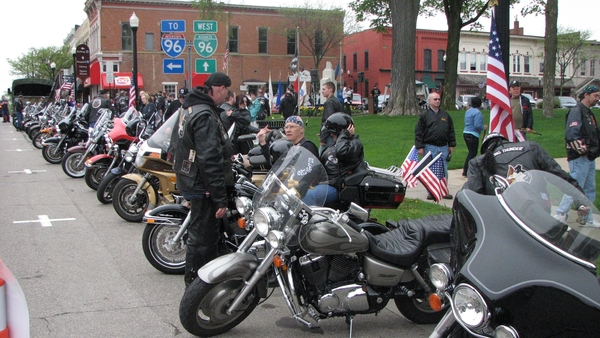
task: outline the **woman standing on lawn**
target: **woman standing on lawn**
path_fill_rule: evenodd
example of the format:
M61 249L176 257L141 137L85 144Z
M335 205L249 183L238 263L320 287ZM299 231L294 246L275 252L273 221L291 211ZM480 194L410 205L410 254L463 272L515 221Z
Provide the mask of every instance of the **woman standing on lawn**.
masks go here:
M462 176L465 177L467 176L469 161L477 156L480 133L486 128L483 122L483 116L480 110L482 102L481 98L477 97L473 97L471 100L471 108L466 111L464 119L464 125L463 136L468 150L468 154L463 166Z

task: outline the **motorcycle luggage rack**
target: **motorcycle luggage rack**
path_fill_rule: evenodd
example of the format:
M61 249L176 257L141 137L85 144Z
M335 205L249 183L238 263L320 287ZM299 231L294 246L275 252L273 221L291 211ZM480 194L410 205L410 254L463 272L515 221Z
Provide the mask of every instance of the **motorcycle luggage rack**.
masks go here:
M398 180L402 180L402 170L396 166L393 165L385 169L370 166L367 162L368 169L375 173L377 177L378 176L386 178L392 178Z

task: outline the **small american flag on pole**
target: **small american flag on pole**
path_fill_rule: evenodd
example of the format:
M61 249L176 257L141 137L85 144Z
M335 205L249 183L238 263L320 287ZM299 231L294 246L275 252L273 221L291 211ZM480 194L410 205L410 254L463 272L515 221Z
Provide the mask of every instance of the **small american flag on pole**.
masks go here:
M432 162L430 166L429 166L419 173L417 177L420 182L424 185L434 198L437 203L445 196L449 193L447 182L444 173L443 165L442 161L441 152Z
M492 13L492 18L489 45L489 52L487 72L487 97L490 102L490 133L496 132L502 134L510 141L514 142L514 132L512 111L508 94L508 88L499 37L497 31L494 13Z
M129 93L129 108L132 108L136 109L136 100L135 85L135 81L132 75L131 79L131 83Z
M415 146L413 146L401 166L401 175L406 184L408 188L412 188L416 186L417 180L411 180L412 172L418 163L418 152Z
M229 47L229 41L227 41L226 46L226 48L223 61L223 70L226 70L228 66Z

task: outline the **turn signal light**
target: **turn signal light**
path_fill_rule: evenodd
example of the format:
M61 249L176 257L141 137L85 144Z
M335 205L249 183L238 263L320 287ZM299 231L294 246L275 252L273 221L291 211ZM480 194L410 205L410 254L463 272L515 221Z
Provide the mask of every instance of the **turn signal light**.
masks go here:
M432 310L436 311L437 312L441 311L442 307L442 301L438 294L434 293L429 295L429 304Z
M242 229L246 229L246 220L243 218L238 218L237 223L239 228L240 227Z
M276 268L281 268L284 264L283 258L282 260L281 257L277 256L276 255L273 259L273 263Z

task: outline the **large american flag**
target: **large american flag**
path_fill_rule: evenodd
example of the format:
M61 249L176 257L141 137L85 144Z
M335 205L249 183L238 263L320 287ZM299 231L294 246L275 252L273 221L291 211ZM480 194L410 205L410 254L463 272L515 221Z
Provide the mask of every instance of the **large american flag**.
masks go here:
M510 99L508 95L508 89L501 48L497 31L494 13L492 13L492 17L489 46L489 52L487 72L487 97L490 102L490 133L496 132L503 134L510 142L514 141L514 132L512 110L510 104Z
M447 182L445 175L442 161L444 160L441 153L435 157L430 165L423 170L418 173L417 176L418 180L424 185L429 192L434 198L437 203L445 196L449 193Z
M223 61L223 70L226 70L228 66L229 47L229 41L227 41L226 46L226 48Z
M129 108L132 108L137 109L136 106L136 100L135 85L135 81L132 75L130 83L131 82L129 93Z
M415 187L418 181L411 179L412 175L412 172L418 163L418 151L414 145L401 165L401 175L406 184L409 189Z

